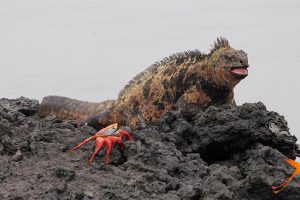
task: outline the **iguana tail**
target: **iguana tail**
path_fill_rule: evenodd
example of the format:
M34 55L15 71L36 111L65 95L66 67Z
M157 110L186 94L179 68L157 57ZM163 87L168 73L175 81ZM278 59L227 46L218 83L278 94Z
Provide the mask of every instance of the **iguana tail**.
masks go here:
M48 96L44 97L40 105L39 111L38 113L40 117L45 117L49 115L55 115L57 118L62 119L68 119L72 120L83 121L87 119L89 117L93 115L97 115L102 112L112 107L115 101L113 100L109 100L99 103L90 102L77 100L65 97L57 96Z

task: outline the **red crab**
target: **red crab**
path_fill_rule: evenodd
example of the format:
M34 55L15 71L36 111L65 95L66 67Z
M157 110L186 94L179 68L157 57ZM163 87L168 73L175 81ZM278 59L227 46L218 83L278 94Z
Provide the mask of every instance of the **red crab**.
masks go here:
M94 139L96 143L96 147L94 152L92 156L89 161L89 165L93 162L94 158L98 152L100 152L103 147L107 146L106 157L106 164L110 163L109 162L109 156L113 147L115 143L118 143L123 149L124 145L124 144L121 138L125 137L129 140L133 140L131 136L126 130L118 129L118 124L116 123L117 124L112 124L102 129L98 132L96 134L80 143L68 151L71 153L85 144Z

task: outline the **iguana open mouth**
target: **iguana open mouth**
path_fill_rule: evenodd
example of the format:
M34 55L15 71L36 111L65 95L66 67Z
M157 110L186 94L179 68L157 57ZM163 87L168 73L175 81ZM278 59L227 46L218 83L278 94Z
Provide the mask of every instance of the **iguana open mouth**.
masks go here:
M242 66L244 67L233 67L230 69L231 73L232 73L241 77L246 77L248 75L248 71L247 67L248 68L247 66Z

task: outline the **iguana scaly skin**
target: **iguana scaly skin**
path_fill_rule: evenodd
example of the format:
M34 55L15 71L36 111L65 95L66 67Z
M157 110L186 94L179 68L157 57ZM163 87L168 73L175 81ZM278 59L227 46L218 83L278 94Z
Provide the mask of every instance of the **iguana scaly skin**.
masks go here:
M42 117L53 114L62 119L72 119L86 122L94 127L101 128L113 123L118 123L123 125L127 125L134 129L140 121L147 123L154 122L167 112L176 109L183 109L190 106L196 105L200 106L204 109L210 106L218 106L224 104L234 104L234 94L233 89L240 81L248 75L248 62L247 55L244 51L231 48L228 42L225 38L220 37L215 42L208 54L204 54L197 50L184 52L175 54L152 65L129 82L120 93L117 100L110 100L100 103L93 103L75 100L64 97L52 96L45 97L42 102L39 113Z

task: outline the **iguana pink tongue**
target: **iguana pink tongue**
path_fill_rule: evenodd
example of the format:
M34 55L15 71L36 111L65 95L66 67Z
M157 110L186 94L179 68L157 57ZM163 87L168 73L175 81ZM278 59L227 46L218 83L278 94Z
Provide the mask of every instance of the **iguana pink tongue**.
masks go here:
M248 72L247 68L235 68L231 70L233 73L243 75L247 75L248 73Z

